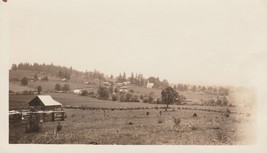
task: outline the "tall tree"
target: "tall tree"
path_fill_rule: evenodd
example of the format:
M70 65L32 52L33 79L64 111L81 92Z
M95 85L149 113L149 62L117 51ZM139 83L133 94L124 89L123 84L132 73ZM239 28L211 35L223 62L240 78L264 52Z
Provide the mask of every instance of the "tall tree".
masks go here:
M42 90L42 87L39 85L37 88L38 94L40 94Z
M107 100L109 98L110 90L106 87L104 87L100 86L97 92L98 92L99 96L100 99Z
M169 104L171 104L175 102L176 98L178 98L179 94L178 96L178 92L171 87L166 87L168 88L163 89L161 93L162 99L163 102L166 103L167 106L165 110L167 111Z

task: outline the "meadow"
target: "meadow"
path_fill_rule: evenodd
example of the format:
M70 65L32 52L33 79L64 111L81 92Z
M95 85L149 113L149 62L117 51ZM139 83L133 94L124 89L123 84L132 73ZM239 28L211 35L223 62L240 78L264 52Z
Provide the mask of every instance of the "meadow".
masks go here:
M10 124L10 143L21 143L52 144L119 144L123 145L128 144L137 144L141 145L150 144L196 145L230 145L251 144L253 141L253 132L251 122L253 120L252 116L247 116L243 114L234 114L229 117L223 116L219 113L198 111L194 110L181 110L166 112L162 110L116 110L112 111L94 110L88 110L66 109L67 116L66 120L60 123L64 126L56 138L54 135L54 131L58 122L44 122L42 131L38 133L25 133L23 123L18 126ZM180 118L180 123L176 124L175 118ZM197 113L198 117L192 117L193 113ZM163 112L161 116L159 111ZM146 115L148 111L150 115Z
M20 123L10 124L9 139L10 144L16 143L55 144L119 144L123 145L128 144L153 144L198 145L224 145L247 144L253 143L253 135L254 115L247 111L241 110L235 107L230 108L232 112L228 118L223 115L227 107L178 105L171 105L169 111L165 112L163 108L166 105L160 104L151 104L131 102L118 102L99 100L94 98L86 97L68 93L52 93L51 96L60 102L65 106L72 106L79 109L65 108L66 115L65 121L60 121L63 127L56 138L53 134L58 122L42 122L42 131L38 133L25 133L25 123ZM27 107L27 102L32 99L35 95L10 95L9 105L10 109L15 108L19 106L23 106ZM81 109L81 106L86 106L93 109ZM195 112L198 117L192 117ZM126 108L124 109L111 109L113 108ZM180 122L176 122L179 118ZM215 110L216 112L210 111Z
M10 71L10 79L9 88L15 93L9 95L9 110L27 110L29 101L37 95L22 95L16 93L28 90L36 91L38 85L42 86L42 94L50 95L54 99L62 104L65 112L65 121L60 121L62 128L56 137L54 132L57 126L58 122L42 122L42 131L35 133L25 133L26 123L25 121L9 124L9 144L106 144L111 145L115 144L122 145L154 145L158 144L177 145L234 145L253 144L255 139L255 103L254 99L248 97L248 93L237 93L228 95L229 104L237 104L245 100L250 102L254 105L238 105L234 107L224 106L209 106L201 105L202 100L216 99L217 95L200 92L184 91L179 91L179 93L185 96L187 101L184 105L169 105L168 111L165 111L166 104L156 104L140 102L123 102L107 100L102 100L88 96L83 96L71 93L57 93L53 91L57 83L62 85L66 83L70 85L70 90L84 88L97 93L98 86L85 84L84 78L78 77L74 77L68 82L64 82L55 75L44 73L38 73L38 76L43 77L48 74L49 81L29 81L28 86L22 86L18 80L25 76L32 78L38 72L24 70ZM134 86L129 86L128 90L133 90L135 95L147 95L154 92L154 98L160 98L162 89L158 89ZM230 116L224 115L227 109L231 110Z

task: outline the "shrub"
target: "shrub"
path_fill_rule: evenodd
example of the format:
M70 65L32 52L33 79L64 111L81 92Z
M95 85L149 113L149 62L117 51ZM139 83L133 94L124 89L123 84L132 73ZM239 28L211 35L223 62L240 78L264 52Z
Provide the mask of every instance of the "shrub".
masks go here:
M142 101L144 97L145 96L141 95L139 97Z
M134 93L134 90L132 89L130 89L129 92Z
M70 86L68 84L64 84L62 88L63 91L69 91L70 90Z
M118 93L119 91L118 87L117 89L116 87L114 90L115 93Z
M162 116L158 116L158 122L159 124L164 122L164 118L163 120Z
M58 82L55 86L55 90L58 91L62 90L62 88L60 84Z
M28 95L29 94L28 90L24 90L23 93L24 95Z
M126 95L125 94L121 94L119 99L120 99L121 102L125 102L126 100Z
M179 126L179 125L181 122L180 118L174 118L173 116L173 120L175 124L175 126Z
M138 95L135 95L131 97L130 101L133 102L140 102L139 97L138 99Z
M192 130L196 130L199 129L195 126L192 126L191 129Z
M28 81L27 77L23 77L21 81L21 84L24 86L28 85Z
M81 96L85 96L88 95L88 91L85 89L81 91Z
M42 87L39 85L37 88L38 94L40 94L42 90Z
M132 93L126 93L125 96L126 97L125 101L127 102L131 102L131 99L133 95Z
M94 95L95 94L94 91L90 91L89 93L88 91L88 95Z
M116 94L112 94L112 101L117 101L118 100L118 96Z

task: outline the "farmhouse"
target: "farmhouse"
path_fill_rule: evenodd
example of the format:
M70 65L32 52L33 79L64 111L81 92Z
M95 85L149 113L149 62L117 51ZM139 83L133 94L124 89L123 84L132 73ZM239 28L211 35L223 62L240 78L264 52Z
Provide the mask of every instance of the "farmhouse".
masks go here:
M148 88L153 88L154 84L155 83L150 83L148 79L148 82L146 86Z
M83 92L79 89L76 89L72 91L74 92L72 93L77 94L81 94Z
M30 101L29 104L30 109L37 110L56 110L61 109L62 105L62 104L58 102L53 99L52 98L51 96L47 95L39 95L37 96Z

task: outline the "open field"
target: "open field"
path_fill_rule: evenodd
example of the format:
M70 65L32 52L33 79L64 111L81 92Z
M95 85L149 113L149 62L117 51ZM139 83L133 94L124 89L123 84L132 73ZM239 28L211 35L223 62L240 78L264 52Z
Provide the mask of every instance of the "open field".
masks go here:
M56 82L62 85L66 83L70 85L71 89L85 88L89 91L97 92L98 86L88 85L83 82L82 78L74 78L69 82L62 82L58 77L40 72L38 76L48 75L49 81L30 81L27 86L21 86L19 81L14 80L9 83L10 90L17 92L22 92L25 90L36 90L37 86L41 85L45 94L49 94L54 99L62 104L66 115L65 121L60 121L63 126L57 137L53 134L58 122L42 122L42 131L37 133L25 133L25 129L26 125L25 121L9 124L9 144L18 143L27 144L31 143L42 144L136 144L164 144L187 145L222 145L251 144L255 138L254 128L255 122L255 104L253 103L253 107L247 107L240 106L236 107L218 106L208 106L200 105L202 100L216 99L217 95L208 94L203 92L179 91L179 93L185 96L188 101L186 105L169 105L168 113L164 111L166 104L152 104L140 102L122 102L106 100L101 100L87 96L82 96L71 93L61 93L45 92L54 89ZM17 110L28 109L28 102L33 99L36 95L23 95L9 94L9 110ZM161 98L161 89L157 89L134 86L129 86L128 90L133 89L135 95L147 95L153 92L155 97L153 98ZM242 102L245 100L253 102L254 98L249 98L247 93L233 96L231 93L228 97L229 103ZM10 78L15 78L20 79L25 76L32 78L36 72L30 71L10 71ZM231 112L229 118L224 115L228 107ZM198 117L192 117L195 112ZM240 98L235 101L236 97Z
M163 107L167 106L164 104L152 104L140 102L121 102L115 101L101 100L94 98L93 98L86 96L82 96L74 94L68 93L51 93L48 95L50 95L56 100L63 104L64 107L79 107L100 108L109 108L107 109L116 108L148 108ZM27 109L28 107L28 102L36 96L37 95L10 95L9 98L9 110L16 109ZM168 107L175 109L183 108L186 109L186 108L191 109L205 109L206 111L211 110L221 111L221 112L225 111L227 107L219 106L207 106L187 105L171 105ZM229 107L229 108L231 112L246 113L250 113L252 109L248 108L233 107Z
M241 112L239 113L231 113L229 117L222 116L227 107L178 105L170 105L171 109L167 112L162 109L156 109L155 106L161 108L166 105L128 102L118 102L98 100L93 98L81 96L73 94L63 93L52 93L51 96L56 100L60 102L65 106L77 106L75 107L85 106L98 109L87 110L77 109L64 109L67 115L65 121L60 122L63 126L62 130L59 132L58 137L54 137L54 131L58 122L46 122L42 123L43 127L42 131L38 133L25 133L25 123L20 123L10 124L10 143L65 144L175 144L192 145L190 144L209 145L223 145L246 144L251 144L253 139L254 134L252 129L254 124L254 115L248 110L240 110L235 107L230 107L231 111ZM15 108L21 106L27 107L27 102L32 99L35 95L10 95L10 108ZM144 108L136 110L114 110L109 108ZM181 122L176 125L174 120L179 118ZM198 117L192 117L195 112ZM217 110L217 112L207 111L208 110ZM161 110L162 115L159 114Z
M53 132L58 122L43 122L43 130L39 133L24 133L25 126L21 125L14 125L10 124L10 143L22 143L53 144L162 144L205 145L223 145L246 144L250 144L253 139L252 125L253 117L239 114L234 114L229 117L223 117L220 113L196 111L197 110L180 110L169 112L164 112L161 110L118 110L113 111L91 110L84 110L66 109L67 117L65 121L61 122L63 126L62 130L59 132L58 137L54 137ZM181 123L176 126L173 118L180 118ZM192 118L193 112L198 114L197 118ZM160 116L159 111L164 113ZM149 115L145 114L149 111Z

